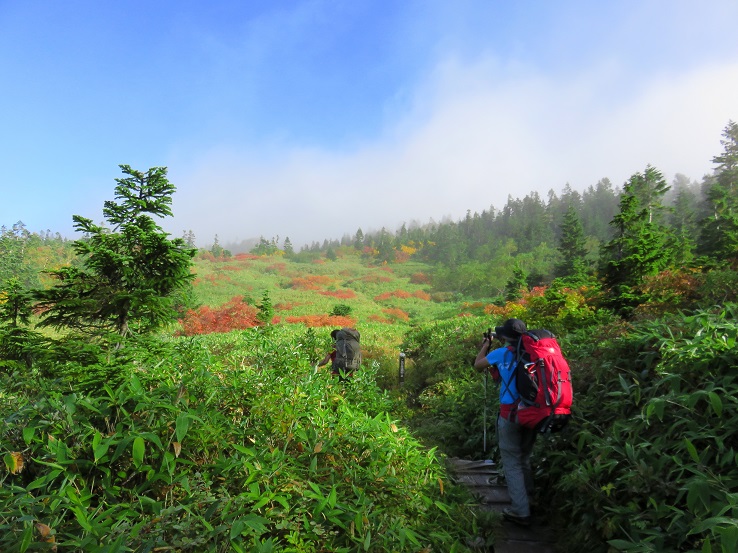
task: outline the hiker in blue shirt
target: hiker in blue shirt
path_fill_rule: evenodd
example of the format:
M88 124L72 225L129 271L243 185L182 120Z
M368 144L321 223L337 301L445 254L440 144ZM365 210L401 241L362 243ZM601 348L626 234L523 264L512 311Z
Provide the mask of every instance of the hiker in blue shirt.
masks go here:
M488 370L494 381L500 384L500 411L497 421L497 434L502 464L512 505L503 510L503 517L507 520L525 526L530 525L531 517L529 497L533 492L533 479L530 459L537 433L534 429L522 427L515 422L516 409L519 397L515 384L514 371L516 364L515 348L523 333L528 329L523 321L514 318L506 320L503 325L496 327L493 337L503 342L502 347L491 349L491 342L486 336L474 363L474 368L479 371Z

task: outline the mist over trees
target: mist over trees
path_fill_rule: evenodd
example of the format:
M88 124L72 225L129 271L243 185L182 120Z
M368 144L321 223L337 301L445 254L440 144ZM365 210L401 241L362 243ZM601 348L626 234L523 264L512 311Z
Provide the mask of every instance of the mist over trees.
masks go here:
M508 284L523 279L528 288L551 284L556 278L573 282L596 281L608 290L615 310L627 310L639 301L637 290L642 280L667 269L714 268L735 263L738 240L738 125L730 120L723 132L722 151L713 158L715 170L698 182L678 173L669 184L657 167L648 166L617 188L605 177L579 193L567 184L559 194L551 189L545 199L535 191L521 198L510 196L501 210L492 206L479 212L468 211L464 219L405 223L394 232L384 228L371 233L359 229L338 239L327 239L304 246L298 251L287 236L281 244L279 236L221 245L216 234L212 248L200 249L200 255L221 259L246 250L256 255L289 255L294 261L332 260L344 255L358 255L369 264L390 264L416 260L433 265L432 287L439 292L481 298L509 295ZM3 227L0 237L0 286L13 275L27 288L40 285L37 268L58 267L75 259L69 244L57 235L29 233L20 221L10 229ZM184 231L182 241L189 248L194 244L194 232Z
M557 278L567 278L579 281L586 277L599 280L612 294L614 308L627 311L638 299L636 290L642 279L671 268L682 270L691 267L714 268L735 261L738 242L738 126L730 120L723 133L723 152L714 157L715 170L698 182L678 173L669 185L658 168L648 165L617 189L606 177L579 193L566 184L560 195L551 190L545 200L535 191L522 198L508 197L507 203L499 210L492 206L480 212L468 211L463 220L404 224L394 234L385 228L375 232L365 232L360 228L353 234L303 247L293 258L312 259L330 253L329 259L354 249L370 263L393 263L414 259L432 264L435 270L433 284L437 290L477 297L504 295L509 282L524 278L528 287L547 285ZM262 243L251 251L264 250Z

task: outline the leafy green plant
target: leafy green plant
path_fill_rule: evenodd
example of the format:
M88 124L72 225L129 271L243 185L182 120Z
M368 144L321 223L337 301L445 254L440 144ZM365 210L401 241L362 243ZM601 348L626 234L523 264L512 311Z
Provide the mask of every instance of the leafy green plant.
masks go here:
M419 551L428 548L450 551L467 551L463 543L476 524L467 499L446 480L444 467L435 450L428 450L388 415L389 397L376 386L376 365L370 363L345 384L312 367L310 348L290 327L277 327L268 334L257 329L151 343L132 354L128 378L116 385L76 393L43 377L0 393L0 414L6 422L0 434L5 470L0 478L0 549L11 552L43 547L102 552L173 547L181 551Z
M736 456L738 409L738 383L734 368L738 360L735 347L738 336L735 305L726 305L724 309L643 323L621 339L627 346L619 349L620 358L590 374L593 380L576 412L577 424L569 442L561 442L548 456L550 494L546 497L559 513L566 513L568 539L573 546L606 552L608 546L624 551L733 551L738 539L738 504L733 491L738 483Z

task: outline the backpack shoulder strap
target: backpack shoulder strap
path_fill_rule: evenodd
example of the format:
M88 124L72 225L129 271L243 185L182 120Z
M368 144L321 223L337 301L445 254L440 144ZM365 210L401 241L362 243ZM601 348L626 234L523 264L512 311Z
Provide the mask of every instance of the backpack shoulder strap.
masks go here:
M507 380L501 379L501 392L500 396L503 397L507 395L513 399L514 394L512 392L512 385L516 380L517 361L518 363L517 356L513 360L513 366L509 376ZM508 352L515 354L515 348L511 346L508 346Z

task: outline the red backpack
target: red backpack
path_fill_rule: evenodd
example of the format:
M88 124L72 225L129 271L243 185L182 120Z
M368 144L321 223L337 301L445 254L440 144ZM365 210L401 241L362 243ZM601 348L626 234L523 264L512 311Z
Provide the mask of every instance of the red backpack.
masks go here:
M516 387L520 397L517 409L516 422L525 427L534 428L542 432L550 431L555 432L560 431L569 421L573 399L573 392L570 368L554 335L546 330L532 330L523 334L518 344L516 353L517 359L515 374Z

